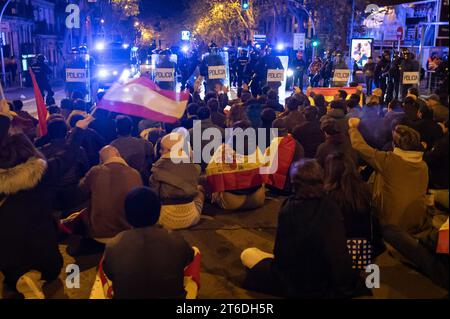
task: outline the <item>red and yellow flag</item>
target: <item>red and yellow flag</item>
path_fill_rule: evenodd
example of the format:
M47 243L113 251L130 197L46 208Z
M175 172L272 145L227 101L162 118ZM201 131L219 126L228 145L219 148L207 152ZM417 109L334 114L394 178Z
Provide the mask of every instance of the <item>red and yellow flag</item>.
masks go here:
M37 109L39 124L39 130L40 136L43 136L47 134L47 125L46 121L47 117L47 109L41 92L37 83L35 75L31 68L29 68L29 72L32 80L35 97Z

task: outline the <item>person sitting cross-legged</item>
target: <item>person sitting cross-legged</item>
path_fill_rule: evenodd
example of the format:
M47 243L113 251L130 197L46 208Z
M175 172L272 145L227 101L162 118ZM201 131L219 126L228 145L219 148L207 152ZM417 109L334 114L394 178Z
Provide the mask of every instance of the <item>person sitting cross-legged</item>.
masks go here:
M199 179L201 170L199 165L193 163L189 155L190 151L186 140L182 133L176 132L172 132L161 139L160 148L161 158L153 165L152 172L149 182L149 186L154 192L158 194L162 204L160 222L164 227L171 229L178 229L187 228L196 224L199 222L205 198L203 189L199 184Z
M103 280L107 278L112 282L112 296L105 296L120 299L188 298L195 298L200 284L199 272L200 268L200 253L196 247L192 247L178 234L170 232L156 224L160 217L160 204L158 196L147 187L138 187L127 195L124 206L126 219L132 228L121 233L112 241L107 244L99 273ZM95 294L91 293L91 298L97 298ZM100 287L98 292L102 292Z
M290 197L283 203L279 216L273 254L266 253L256 248L249 248L244 250L241 255L241 260L247 271L247 276L244 282L244 288L282 297L325 298L338 298L354 296L361 286L358 276L352 268L352 264L347 247L345 229L341 212L335 202L325 195L323 170L316 160L304 160L294 164L290 174L291 180L294 186L294 195Z

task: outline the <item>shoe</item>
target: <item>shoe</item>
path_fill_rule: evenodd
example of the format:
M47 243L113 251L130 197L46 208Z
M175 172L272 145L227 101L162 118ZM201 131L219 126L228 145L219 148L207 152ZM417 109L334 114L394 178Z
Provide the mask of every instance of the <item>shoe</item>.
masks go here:
M33 270L28 272L20 277L16 284L16 289L22 294L23 294L25 299L45 299L45 296L42 290L43 280L41 280L41 273Z

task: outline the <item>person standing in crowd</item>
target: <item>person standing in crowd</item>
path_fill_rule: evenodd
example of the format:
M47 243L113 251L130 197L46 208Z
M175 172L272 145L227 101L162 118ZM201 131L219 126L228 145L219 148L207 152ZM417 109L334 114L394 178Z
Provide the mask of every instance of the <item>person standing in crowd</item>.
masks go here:
M306 69L306 63L303 58L303 52L299 50L296 54L296 58L293 63L294 72L293 83L294 88L296 86L303 90L303 81L304 73Z
M133 124L130 118L125 116L119 116L116 118L117 132L118 138L109 144L118 150L120 155L126 162L130 166L138 171L141 175L145 184L150 176L150 171L153 161L154 156L153 151L153 146L149 141L139 138L131 137L132 128Z
M320 72L323 66L323 64L319 56L316 56L313 61L308 68L308 75L310 79L310 83L311 87L319 87L320 75L321 77Z
M245 249L241 254L241 261L248 271L243 288L277 296L295 298L349 298L361 292L362 283L358 278L357 273L352 270L352 263L347 249L345 228L339 207L329 198L325 195L323 170L315 160L306 160L295 163L291 170L290 177L293 184L294 195L284 202L279 213L277 231L273 254L267 253L255 248Z
M364 65L363 69L363 73L365 77L366 87L366 94L370 96L372 93L373 84L376 65L373 61L373 57L369 57L366 64Z
M38 54L36 60L37 61L30 66L35 75L37 83L43 97L45 97L45 91L48 97L53 97L54 93L49 82L49 76L51 76L52 72L50 68L45 62L45 56L42 54Z
M366 162L375 170L376 174L372 176L374 205L382 226L387 225L394 225L411 234L419 233L429 226L426 222L426 212L425 199L428 183L428 169L423 159L423 148L420 142L420 133L404 125L397 125L392 132L394 148L393 152L378 151L367 144L359 131L360 118L350 118L349 123L349 132L352 145L361 157Z
M239 97L242 90L242 85L245 81L245 69L247 65L249 62L248 54L247 50L243 49L240 52L239 58L238 56L235 63L235 67L237 78L237 86L238 91L237 93Z
M318 115L318 111L316 107L312 106L307 106L303 112L306 121L302 124L295 126L292 132L293 137L303 146L306 158L314 158L315 155L320 144L322 144L325 140L325 136L323 131L321 130Z
M127 222L133 228L122 232L116 238L106 245L103 262L103 269L106 276L112 281L113 295L114 299L186 298L183 275L186 267L194 260L195 250L181 236L156 225L160 217L160 203L157 195L148 188L140 187L132 190L125 198L124 209Z
M4 285L3 296L13 298L21 297L43 299L42 281L51 281L58 278L63 264L63 259L59 251L57 240L57 229L52 212L52 207L55 196L54 188L59 184L61 178L74 163L78 155L84 128L88 126L88 121L80 121L71 133L68 145L74 152L61 152L52 160L46 160L42 154L37 150L25 135L21 134L9 135L10 121L8 116L0 114L0 249L2 257L0 261L0 270L4 276Z

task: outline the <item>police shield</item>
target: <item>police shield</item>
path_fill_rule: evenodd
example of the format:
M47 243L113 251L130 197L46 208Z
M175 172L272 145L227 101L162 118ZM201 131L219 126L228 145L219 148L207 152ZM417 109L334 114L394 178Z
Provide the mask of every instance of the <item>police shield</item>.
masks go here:
M154 63L154 67L152 71L152 78L155 82L160 88L165 90L176 91L176 68L177 70L176 61L176 55L172 54L161 54L157 55L152 55L152 63Z
M80 92L85 98L89 92L89 73L88 64L85 57L80 54L74 54L69 62L66 67L65 72L65 79L66 89L70 97L74 92Z
M214 91L215 87L217 84L229 86L230 84L229 71L229 67L228 52L214 52L214 51L204 55L202 61L200 68L200 74L204 76L206 80L206 91Z

